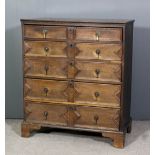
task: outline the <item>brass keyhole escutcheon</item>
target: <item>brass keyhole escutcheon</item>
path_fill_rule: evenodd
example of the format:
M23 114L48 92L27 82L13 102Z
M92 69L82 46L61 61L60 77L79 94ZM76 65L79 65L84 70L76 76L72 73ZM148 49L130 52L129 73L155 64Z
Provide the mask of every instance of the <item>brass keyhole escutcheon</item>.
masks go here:
M75 28L72 27L68 28L69 33L72 34L73 34L74 30L74 29Z
M74 86L74 81L72 80L71 79L68 83L69 87L73 88Z
M69 32L72 33L73 31L73 29L69 29Z
M73 42L72 44L71 42L69 45L70 48L73 48L74 46Z
M72 60L69 64L71 64L69 65L73 67L74 66L74 62Z

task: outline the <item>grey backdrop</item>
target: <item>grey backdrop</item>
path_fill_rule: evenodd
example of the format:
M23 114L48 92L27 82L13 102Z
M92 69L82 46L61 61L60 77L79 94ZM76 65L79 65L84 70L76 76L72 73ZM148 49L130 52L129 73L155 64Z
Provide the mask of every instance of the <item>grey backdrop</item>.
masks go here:
M149 38L149 33L150 29L149 26L150 22L149 13L149 0L85 0L6 0L6 118L23 118L22 88L22 60L21 39L21 35L20 18L41 18L45 17L62 18L93 18L124 19L135 19L133 51L133 68L132 95L132 99L131 114L134 119L138 120L149 119L150 114L149 109L149 102L150 104L149 95L149 73L149 45L150 43Z

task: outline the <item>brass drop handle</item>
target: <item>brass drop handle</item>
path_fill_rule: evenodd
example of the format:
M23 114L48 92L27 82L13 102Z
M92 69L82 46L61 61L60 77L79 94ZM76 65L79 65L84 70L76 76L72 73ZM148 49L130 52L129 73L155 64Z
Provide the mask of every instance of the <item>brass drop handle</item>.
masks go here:
M96 115L94 116L95 124L97 124L98 123L99 117L100 116Z
M48 88L44 88L44 92L47 97L48 92Z
M44 51L47 53L49 50L49 48L48 47L44 47Z
M98 59L101 52L100 49L96 49L96 54L98 55Z
M100 93L99 92L95 92L94 94L97 99L100 95Z
M97 76L96 78L98 78L100 73L100 70L98 69L96 69L95 72Z
M48 114L47 110L46 112L45 110L43 114L45 118L45 120L47 120Z
M47 75L49 68L49 67L46 63L44 67L46 74Z
M46 38L47 32L48 34L48 30L47 29L43 29L42 33L43 31L43 38Z
M98 42L100 34L99 32L96 32L96 39Z

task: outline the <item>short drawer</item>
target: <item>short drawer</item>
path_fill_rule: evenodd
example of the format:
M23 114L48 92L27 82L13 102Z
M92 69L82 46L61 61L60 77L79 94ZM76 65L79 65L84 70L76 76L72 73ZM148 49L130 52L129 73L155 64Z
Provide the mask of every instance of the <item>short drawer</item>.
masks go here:
M79 106L74 109L76 110L72 110L72 114L70 114L71 116L70 120L72 120L74 128L75 127L89 128L96 129L101 129L110 128L108 129L118 130L119 128L119 121L120 111L119 109L103 108L93 107ZM78 118L76 117L74 116L78 116Z
M47 39L45 38L54 39L66 39L66 27L56 26L43 26L29 25L25 25L24 28L24 37L27 38L34 38Z
M40 56L57 57L67 57L67 55L65 49L67 46L68 45L64 42L59 42L43 41L24 41L24 55L27 56Z
M51 105L46 104L42 103L41 104L39 103L34 103L28 102L28 103L25 108L26 120L29 121L33 122L46 123L56 125L61 125L66 126L67 124L67 120L65 120L64 115L67 111L67 110L66 106L57 104Z
M67 71L64 70L64 69L67 65L68 64L66 59L60 60L62 59L58 59L44 58L41 59L37 58L39 59L32 57L34 58L30 57L32 58L25 58L24 61L24 76L27 77L34 77L51 78L67 78Z
M75 95L74 102L81 105L84 104L93 105L91 106L96 105L104 107L120 107L120 103L121 89L121 85L104 84L90 83L79 82L75 82L74 85L74 89L76 90L77 94Z
M121 82L121 62L99 62L83 61L76 61L75 65L78 71L77 75L76 73L75 79L90 80L94 81L111 82Z
M103 60L121 60L122 56L122 45L120 44L109 44L93 43L80 43L78 44L77 42L76 46L79 52L78 53L76 57L78 59L85 59L92 60L90 59Z
M24 97L25 99L36 100L50 101L65 102L67 101L67 98L64 93L64 90L67 88L68 84L67 82L63 81L48 80L32 79L25 78L24 81Z
M122 28L97 28L85 27L83 28L80 27L76 28L76 40L83 40L87 41L85 40L92 41L122 41Z

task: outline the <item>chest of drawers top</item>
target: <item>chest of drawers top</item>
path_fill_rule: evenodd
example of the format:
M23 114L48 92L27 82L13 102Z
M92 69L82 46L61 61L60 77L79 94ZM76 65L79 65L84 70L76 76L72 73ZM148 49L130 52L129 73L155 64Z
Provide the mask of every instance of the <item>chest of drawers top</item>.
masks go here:
M133 23L133 20L73 20L65 19L67 20L61 19L52 19L40 20L42 19L34 20L28 20L25 19L21 20L23 24L25 24L24 34L24 38L29 38L34 39L38 38L43 39L41 38L52 39L57 39L64 40L69 39L79 41L86 41L84 40L91 41L96 41L96 39L99 41L122 41L122 27L129 23Z

